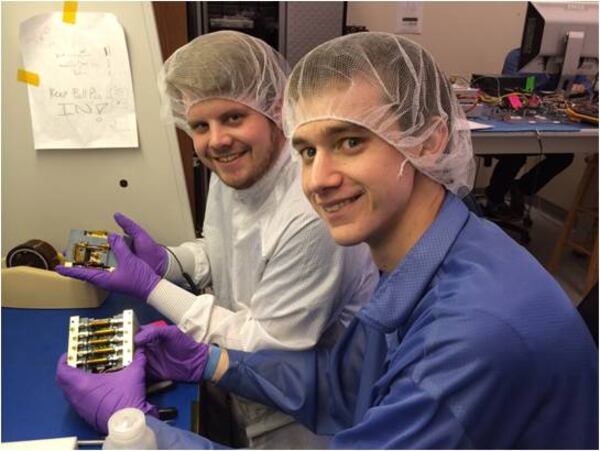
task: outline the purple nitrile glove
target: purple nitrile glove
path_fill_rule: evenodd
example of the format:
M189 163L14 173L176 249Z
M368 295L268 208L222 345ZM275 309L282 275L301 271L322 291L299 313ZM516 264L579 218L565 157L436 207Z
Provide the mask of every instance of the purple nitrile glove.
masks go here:
M196 342L193 338L180 331L176 326L164 326L160 327L148 325L141 327L134 340L136 345L144 349L147 357L147 371L149 376L159 380L169 380L185 382L197 382L201 380L209 357L209 346L205 344Z
M158 409L146 401L145 370L146 358L142 349L135 352L133 362L125 368L116 372L98 373L89 373L66 364L66 353L60 357L57 367L56 380L72 407L85 421L97 430L106 434L108 422L111 415L118 410L128 407L138 408L144 413L158 417Z
M115 213L114 218L118 225L122 228L124 232L132 238L132 250L134 254L145 262L153 269L155 273L162 277L166 272L169 260L167 252L165 248L155 242L153 238L139 225L129 218L120 213Z
M113 271L108 271L82 267L73 267L69 268L59 265L55 269L59 274L87 281L105 290L117 292L129 295L146 301L150 293L161 279L144 261L134 255L128 247L123 238L116 234L111 233L108 238L109 243L117 261L117 268Z

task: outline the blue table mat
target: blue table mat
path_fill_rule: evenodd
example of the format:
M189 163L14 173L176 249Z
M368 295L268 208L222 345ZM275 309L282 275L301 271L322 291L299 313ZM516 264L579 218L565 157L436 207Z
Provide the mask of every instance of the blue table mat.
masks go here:
M60 355L66 351L68 336L68 318L73 315L102 318L115 315L125 309L133 309L140 325L164 318L155 309L144 303L126 296L110 295L101 307L88 309L28 309L2 308L2 366L1 385L2 403L1 410L2 442L76 436L80 439L100 439L100 434L86 424L70 406L55 381L56 364ZM178 383L172 390L150 396L147 400L160 407L178 407L178 416L171 424L189 430L191 423L191 401L198 399L199 388L197 384Z
M538 121L531 123L526 120L509 120L507 121L484 118L469 118L473 121L482 124L491 126L491 128L474 130L475 133L504 132L519 132L536 131L545 132L575 132L587 129L598 129L598 126L584 123L566 122L557 123L545 121Z

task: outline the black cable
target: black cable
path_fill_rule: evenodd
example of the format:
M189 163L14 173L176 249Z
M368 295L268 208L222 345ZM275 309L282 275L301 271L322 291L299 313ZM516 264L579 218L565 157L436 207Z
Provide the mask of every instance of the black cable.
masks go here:
M196 285L190 275L184 271L183 267L180 261L174 252L170 248L166 247L168 246L160 245L165 249L171 254L177 263L180 269L182 275L189 285L192 293L195 295L201 295L201 288Z
M535 129L536 137L539 149L539 153L536 164L536 168L539 165L544 157L543 141L540 133L538 129ZM536 190L537 188L539 179L540 171L539 166L535 171L534 181L533 185ZM532 206L528 205L526 211L527 215L530 219L530 211Z
M544 154L543 150L543 146L542 139L541 135L538 129L535 129L535 132L538 144L540 151L540 155L542 155Z

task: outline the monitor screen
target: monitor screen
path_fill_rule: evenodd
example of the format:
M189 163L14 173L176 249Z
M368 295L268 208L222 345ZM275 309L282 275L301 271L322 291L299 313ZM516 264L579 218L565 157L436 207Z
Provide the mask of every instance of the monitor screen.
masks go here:
M589 75L596 75L598 67L598 2L528 2L521 45L519 71L526 73L537 73L560 74L564 76L574 76L578 74Z

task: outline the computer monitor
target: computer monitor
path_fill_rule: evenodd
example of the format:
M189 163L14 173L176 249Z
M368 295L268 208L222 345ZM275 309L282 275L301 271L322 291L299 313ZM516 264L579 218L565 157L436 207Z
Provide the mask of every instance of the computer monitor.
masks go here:
M535 73L560 74L558 89L566 89L574 79L576 75L598 75L598 2L529 2L527 8L522 39L519 66L519 72L526 73Z

